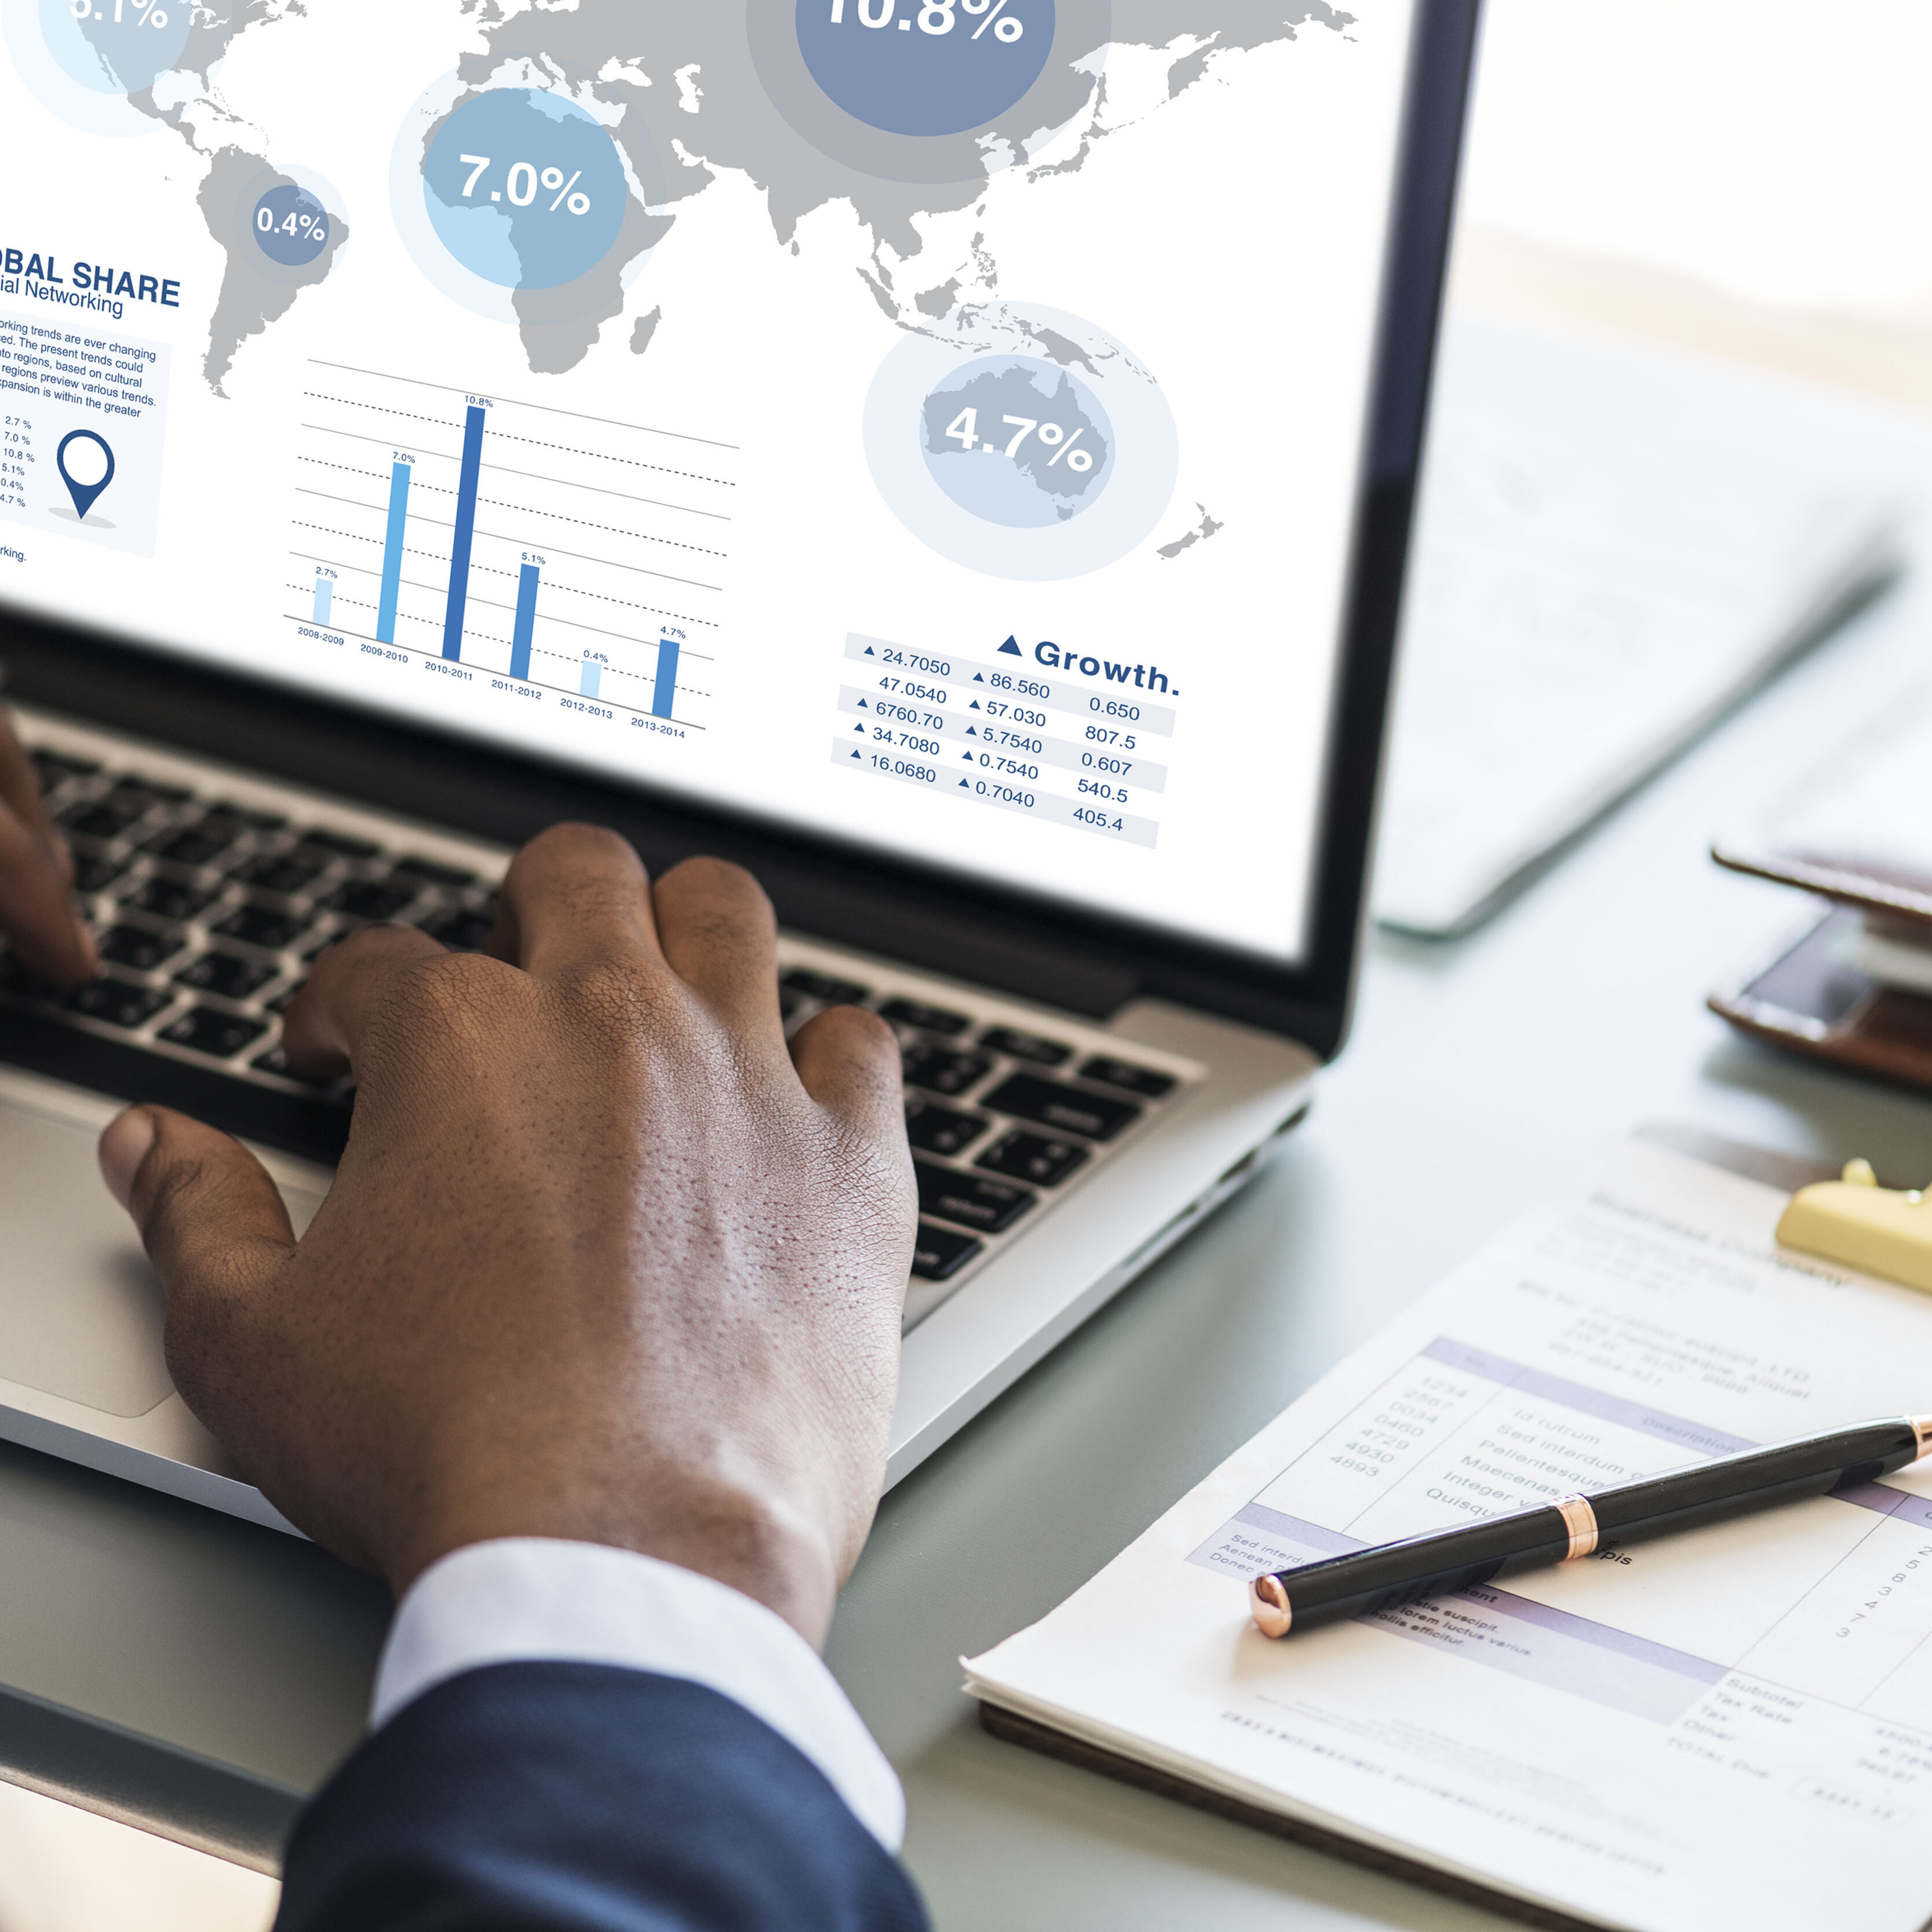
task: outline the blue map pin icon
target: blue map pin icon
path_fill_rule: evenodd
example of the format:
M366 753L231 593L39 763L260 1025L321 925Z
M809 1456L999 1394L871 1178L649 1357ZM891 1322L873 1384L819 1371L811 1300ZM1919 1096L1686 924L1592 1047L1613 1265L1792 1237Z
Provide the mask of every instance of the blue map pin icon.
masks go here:
M56 452L56 466L74 504L77 518L84 521L93 504L111 484L116 472L116 460L112 449L104 438L94 432L86 429L71 431L60 442ZM69 448L78 441L96 444L105 460L105 472L97 482L80 482L69 472L68 460Z

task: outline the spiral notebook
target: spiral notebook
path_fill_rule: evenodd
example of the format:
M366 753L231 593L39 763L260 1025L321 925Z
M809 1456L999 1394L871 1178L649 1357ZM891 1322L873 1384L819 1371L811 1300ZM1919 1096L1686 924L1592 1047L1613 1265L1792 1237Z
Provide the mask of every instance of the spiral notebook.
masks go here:
M1061 1606L966 1666L989 1730L1546 1928L1736 1932L1921 1932L1932 1900L1932 1466L1786 1508L1273 1643L1246 1618L1246 1578L1315 1558L1932 1402L1932 1298L1778 1247L1773 1231L1792 1189L1822 1170L1724 1149L1732 1172L1648 1140L1603 1152L1259 1432Z

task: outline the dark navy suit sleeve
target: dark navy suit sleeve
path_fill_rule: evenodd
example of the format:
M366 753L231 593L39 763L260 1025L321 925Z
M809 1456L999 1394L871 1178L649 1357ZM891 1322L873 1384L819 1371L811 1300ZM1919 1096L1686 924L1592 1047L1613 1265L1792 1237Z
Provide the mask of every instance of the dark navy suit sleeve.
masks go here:
M518 1663L472 1670L435 1687L405 1707L352 1756L300 1820L288 1850L277 1932L923 1932L928 1922L910 1881L805 1754L739 1704L704 1686L650 1672L581 1664Z

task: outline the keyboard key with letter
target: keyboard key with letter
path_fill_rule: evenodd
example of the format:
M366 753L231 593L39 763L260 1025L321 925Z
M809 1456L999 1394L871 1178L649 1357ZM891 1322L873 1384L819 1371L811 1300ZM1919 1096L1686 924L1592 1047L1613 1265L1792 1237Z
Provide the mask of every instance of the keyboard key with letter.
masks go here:
M1154 1100L1165 1097L1178 1084L1174 1077L1108 1056L1096 1056L1085 1061L1078 1070L1079 1077Z
M1090 1151L1084 1146L1024 1132L1014 1132L1004 1136L981 1156L975 1164L979 1168L1045 1186L1057 1186L1088 1160Z
M908 1136L913 1148L949 1156L959 1153L986 1132L990 1123L981 1118L914 1100L908 1101Z
M261 1038L268 1030L265 1024L205 1007L194 1010L163 1028L159 1037L168 1042L220 1059L227 1059Z
M960 1174L928 1162L915 1160L920 1213L986 1234L1006 1232L1035 1202L1037 1197L1024 1188L977 1174Z
M982 1034L979 1043L982 1048L1006 1056L1048 1068L1061 1066L1072 1056L1072 1048L1059 1042L1012 1028L998 1027Z
M1025 1075L1015 1075L982 1099L981 1103L992 1111L1020 1118L1096 1141L1110 1140L1141 1117L1142 1109L1131 1102L1093 1094L1057 1082Z
M983 1250L983 1243L970 1235L922 1221L919 1225L911 1272L916 1278L944 1282Z

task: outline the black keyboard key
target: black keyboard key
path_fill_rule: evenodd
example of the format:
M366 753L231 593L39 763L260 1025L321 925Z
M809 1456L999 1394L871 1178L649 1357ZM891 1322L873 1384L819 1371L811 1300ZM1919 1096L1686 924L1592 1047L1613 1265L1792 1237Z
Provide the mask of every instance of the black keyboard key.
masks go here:
M68 999L67 1004L76 1013L124 1029L136 1029L171 1004L176 995L171 992L160 992L110 980L100 980L84 988Z
M943 1282L948 1280L983 1250L983 1243L973 1236L922 1221L919 1226L911 1272L916 1278Z
M908 1136L912 1148L946 1156L958 1154L984 1133L989 1124L980 1118L914 1100L908 1106Z
M259 1040L268 1030L265 1024L205 1007L195 1009L162 1029L158 1038L218 1059L229 1059Z
M76 854L74 882L75 890L85 895L102 892L128 870L130 860Z
M147 849L162 860L188 868L204 867L232 848L242 830L237 823L211 815L195 825L165 832L149 844Z
M985 1234L1002 1234L1035 1202L1036 1197L1028 1190L981 1175L960 1174L927 1162L916 1161L920 1213Z
M119 924L111 928L99 942L98 950L102 959L140 971L153 970L179 952L186 943L184 937L127 924Z
M301 892L320 874L322 865L286 854L255 857L236 869L230 876L239 884L284 896L290 896Z
M494 909L458 910L424 922L422 929L440 944L455 952L475 952L482 950L488 943L494 927Z
M454 889L476 884L476 875L472 872L418 856L404 857L392 868L391 877L404 883L412 879L431 886Z
M136 775L129 775L116 781L113 788L114 795L145 800L147 808L160 803L178 804L188 801L194 795L190 789Z
M1013 1028L995 1027L982 1035L979 1044L988 1050L1046 1067L1054 1067L1063 1064L1072 1056L1072 1048L1061 1043Z
M97 762L42 748L30 752L29 757L37 772L44 794L50 794L60 785L72 779L92 775L100 769Z
M380 855L380 846L368 841L315 827L300 833L298 844L302 848L334 856L356 860L372 859Z
M1088 1060L1078 1069L1079 1077L1154 1100L1161 1099L1172 1091L1178 1083L1175 1077L1108 1056L1099 1056Z
M146 814L148 808L112 798L96 802L76 806L59 814L59 821L70 833L106 842L118 839L132 825Z
M797 1015L804 1003L800 995L782 985L778 993L782 1020L788 1023Z
M1004 1136L981 1156L975 1165L980 1168L1045 1186L1057 1186L1088 1159L1090 1151L1082 1145L1017 1130Z
M272 833L284 829L288 823L285 817L277 813L257 810L225 800L218 802L210 808L211 815L236 820L242 826L261 833Z
M126 905L165 920L178 922L192 919L205 909L218 895L215 890L206 890L164 877L152 877L122 902Z
M806 969L796 969L783 976L782 986L805 997L827 1004L862 1004L870 995L870 989L861 984Z
M966 1016L901 997L888 1000L879 1009L884 1018L902 1025L951 1036L964 1032L971 1023Z
M376 923L392 920L420 896L421 888L412 882L397 885L374 882L351 882L340 887L323 902L327 907L358 920Z
M213 928L217 935L273 952L287 950L306 933L311 922L307 915L282 913L263 906L248 904Z
M175 976L177 983L237 1001L246 1000L275 977L279 968L274 964L220 951L212 951L200 957Z
M991 1062L976 1055L953 1052L932 1043L921 1042L906 1049L903 1057L904 1079L908 1083L950 1097L964 1093L988 1071Z
M1109 1140L1140 1117L1142 1109L1131 1102L1091 1094L1052 1082L1026 1075L1015 1075L984 1097L981 1103L991 1109L1096 1140Z

